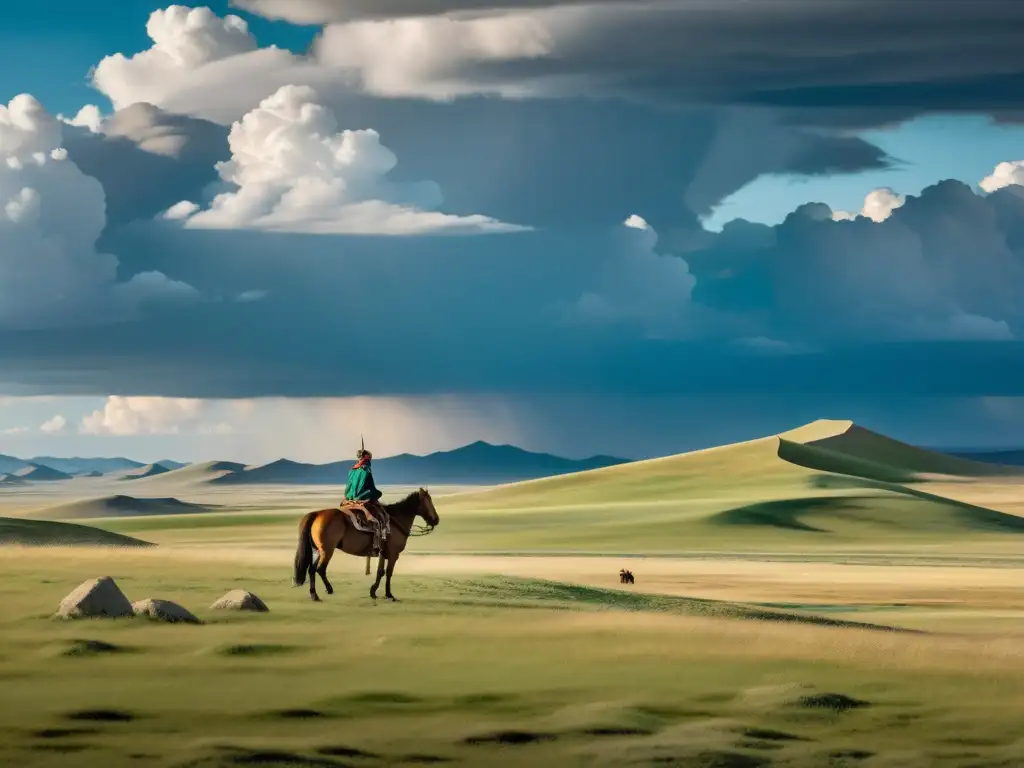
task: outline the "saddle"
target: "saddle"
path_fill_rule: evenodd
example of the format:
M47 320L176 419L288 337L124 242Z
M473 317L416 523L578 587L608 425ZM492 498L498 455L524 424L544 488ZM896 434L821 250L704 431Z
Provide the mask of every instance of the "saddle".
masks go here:
M355 529L373 536L373 547L372 556L379 555L383 544L390 535L390 517L381 505L363 501L351 500L342 502L339 508L349 519ZM373 523L367 522L366 517L367 512L372 517Z

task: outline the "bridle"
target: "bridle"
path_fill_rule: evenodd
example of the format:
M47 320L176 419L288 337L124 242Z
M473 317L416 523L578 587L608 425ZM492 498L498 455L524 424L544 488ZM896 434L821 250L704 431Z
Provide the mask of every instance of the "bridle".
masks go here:
M425 524L420 524L415 522L416 517L415 513L408 530L403 530L402 526L392 517L391 520L391 525L399 530L406 538L429 535L435 529L435 525Z

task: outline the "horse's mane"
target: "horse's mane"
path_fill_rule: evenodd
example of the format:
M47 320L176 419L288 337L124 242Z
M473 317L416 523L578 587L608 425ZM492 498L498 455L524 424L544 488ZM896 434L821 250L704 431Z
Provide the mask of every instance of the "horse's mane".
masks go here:
M387 507L403 508L411 506L415 503L418 505L419 501L420 491L417 490L410 493L404 498L394 503L385 505Z

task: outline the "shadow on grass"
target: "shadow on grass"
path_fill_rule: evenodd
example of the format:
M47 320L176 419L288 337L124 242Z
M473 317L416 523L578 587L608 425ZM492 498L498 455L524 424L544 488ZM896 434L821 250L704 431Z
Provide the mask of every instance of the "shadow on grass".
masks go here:
M502 596L509 607L527 605L541 606L553 609L607 609L631 612L642 612L789 623L924 635L923 631L811 615L769 610L751 605L715 600L623 591L541 580L509 578L495 578L460 583L458 587L462 599L470 600L477 595L488 597Z

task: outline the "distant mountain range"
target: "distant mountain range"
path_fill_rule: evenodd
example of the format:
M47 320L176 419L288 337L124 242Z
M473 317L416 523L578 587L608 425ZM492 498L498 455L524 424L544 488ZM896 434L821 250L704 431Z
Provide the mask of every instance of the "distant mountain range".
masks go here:
M77 476L98 476L141 469L150 465L122 457L102 458L104 457L88 458L78 457L66 458L43 456L26 459L0 454L0 475L9 474L17 474L24 470L34 467L46 467L70 477ZM187 465L183 463L164 459L156 464L167 470L175 470Z
M949 451L950 455L975 461L987 463L998 464L1006 466L1024 466L1024 449L1007 449L1009 450Z
M102 476L136 484L195 482L223 485L282 484L305 485L344 485L354 460L348 460L324 464L310 464L281 459L267 464L247 466L239 463L222 461L190 465L169 461L146 464L125 458L73 458L39 457L27 460L0 455L0 477L10 476L7 485ZM578 461L549 454L532 452L508 445L495 445L479 441L451 451L441 451L422 456L405 454L374 459L374 474L379 485L492 485L571 473L626 463L627 459L599 455Z
M451 451L433 453L423 456L405 454L373 460L374 477L378 485L426 485L430 484L467 485L492 485L571 473L626 463L627 459L605 456L596 456L581 460L574 460L543 453L535 453L507 445L499 446L480 441ZM324 464L309 464L282 459L267 464L247 466L231 462L211 462L193 465L160 475L154 482L192 481L221 485L290 484L297 485L343 485L354 462L349 460Z

